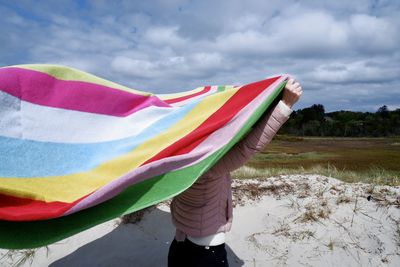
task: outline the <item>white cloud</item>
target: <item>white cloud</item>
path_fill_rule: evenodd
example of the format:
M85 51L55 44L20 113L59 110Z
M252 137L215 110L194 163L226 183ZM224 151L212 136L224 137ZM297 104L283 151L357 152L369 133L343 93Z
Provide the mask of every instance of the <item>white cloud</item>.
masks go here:
M152 1L122 1L112 5L107 1L88 1L86 5L69 1L62 1L57 5L45 1L30 6L17 1L7 6L0 6L0 46L1 50L0 61L4 64L33 63L52 63L69 65L120 83L154 92L181 91L208 84L238 84L260 79L278 73L289 73L295 75L302 83L305 92L298 106L320 103L324 104L331 109L345 107L352 96L349 92L359 92L364 102L356 102L363 109L386 102L392 106L400 106L400 39L399 2L387 0L331 1L253 0L244 2L239 0L223 1L156 0ZM377 90L389 87L393 88L385 94L385 99L376 99Z
M350 17L350 24L351 42L358 47L356 48L369 53L375 53L383 51L389 51L397 50L400 42L400 32L396 25L392 24L387 20L383 18L379 18L372 16L364 14L355 14Z
M189 60L190 64L194 66L197 69L207 70L210 69L222 68L223 66L223 59L221 55L217 53L208 53L202 52L200 53L196 53L190 56Z
M392 52L397 50L400 36L399 30L393 25L383 18L377 18L372 16L357 14L351 16L345 19L339 19L334 17L326 11L318 11L308 11L295 15L283 13L279 16L272 19L264 30L260 29L256 30L252 28L240 31L230 32L219 36L216 40L215 44L216 48L223 52L244 54L245 55L261 54L268 55L280 55L302 57L307 57L336 56L340 54L363 53L371 53ZM255 21L254 16L251 21Z
M143 37L143 42L148 42L154 45L158 46L181 47L186 44L187 41L185 39L178 35L177 30L178 32L178 28L179 27L176 26L172 27L152 27L148 29L145 33Z
M222 57L215 53L207 54L209 53L196 53L186 57L182 56L167 57L160 60L148 60L131 58L123 56L118 56L113 59L111 66L114 71L127 75L142 78L164 78L162 79L193 77L203 77L209 75L211 71L222 66Z
M293 52L300 55L302 52L319 54L326 50L334 53L341 49L346 48L348 41L348 33L346 29L346 24L342 21L336 19L331 15L325 12L316 11L297 15L292 17L283 17L278 21L276 21L274 26L275 28L274 34L276 39L275 45L282 47L282 52Z
M308 57L311 56L318 56L326 54L336 54L348 48L349 44L349 33L345 22L335 20L332 16L324 12L317 11L294 16L284 15L280 16L271 20L268 26L262 32L262 29L256 30L251 29L244 31L231 32L220 36L216 39L215 46L221 51L236 54L263 56L278 56L276 55Z
M314 72L310 76L310 78L318 82L337 83L375 83L392 81L398 79L400 71L400 66L392 68L388 68L381 62L376 62L369 60L362 60L360 61L350 62L346 64L340 62L327 64L323 64L317 67Z

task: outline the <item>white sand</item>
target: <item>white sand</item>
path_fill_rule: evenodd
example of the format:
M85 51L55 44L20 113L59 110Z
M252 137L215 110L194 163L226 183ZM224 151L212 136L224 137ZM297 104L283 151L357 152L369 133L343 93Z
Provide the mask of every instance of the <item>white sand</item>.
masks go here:
M234 197L237 204L234 210L234 221L232 231L227 234L227 247L230 266L400 266L400 204L396 198L400 193L400 187L379 186L373 187L367 184L347 184L335 179L317 175L290 175L272 178L262 181L256 180L234 181ZM0 250L0 266L10 266L17 263L26 255L33 252L21 266L166 266L166 262L169 244L174 234L174 229L171 223L168 205L164 203L146 213L139 223L118 225L119 219L102 224L60 242L32 251L14 251ZM372 199L368 202L367 195L372 195Z

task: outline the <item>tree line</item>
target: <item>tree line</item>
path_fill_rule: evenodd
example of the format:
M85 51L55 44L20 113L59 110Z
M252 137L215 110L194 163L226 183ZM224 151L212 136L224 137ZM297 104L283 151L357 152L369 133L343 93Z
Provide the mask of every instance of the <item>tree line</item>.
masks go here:
M326 113L322 104L315 104L310 107L293 111L289 119L278 132L281 134L285 134L301 136L324 136L347 137L373 137L396 136L400 136L400 109L390 111L386 105L382 106L375 112L361 112L345 111L343 110Z

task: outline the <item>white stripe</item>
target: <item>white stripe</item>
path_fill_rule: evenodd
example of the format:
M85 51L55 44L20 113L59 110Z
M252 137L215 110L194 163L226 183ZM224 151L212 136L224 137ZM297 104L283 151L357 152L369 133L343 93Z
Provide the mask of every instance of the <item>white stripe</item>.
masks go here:
M30 140L69 143L91 143L109 141L125 138L136 135L148 127L153 123L161 119L165 116L178 109L152 106L141 110L132 114L127 117L117 117L106 115L83 112L50 107L38 105L27 102L1 91L0 92L0 103L4 104L0 109L0 135L8 137L18 138L22 138Z
M208 95L210 95L216 92L218 88L218 86L212 86L210 90L206 93L186 99L181 101L170 104L171 106L176 107L182 106L196 99L198 99L204 97Z
M182 97L188 95L189 95L202 91L204 89L204 85L203 87L198 87L192 90L184 92L185 93L180 92L174 93L156 94L155 95L161 99L164 100L172 98Z

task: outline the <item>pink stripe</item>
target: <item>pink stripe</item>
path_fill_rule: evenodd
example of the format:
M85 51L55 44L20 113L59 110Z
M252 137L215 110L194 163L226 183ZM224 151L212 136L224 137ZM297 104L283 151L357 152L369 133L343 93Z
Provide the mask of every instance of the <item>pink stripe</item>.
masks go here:
M207 157L214 151L218 150L229 142L237 132L241 129L243 125L251 115L256 107L260 105L272 92L269 88L275 88L286 79L288 79L288 75L283 75L268 87L252 101L248 104L239 112L222 128L212 134L189 153L172 157L164 158L139 167L115 179L91 194L84 198L63 214L68 215L83 209L91 207L112 198L129 186L169 171L176 170L195 164Z
M205 86L202 91L189 95L184 96L176 98L167 99L164 101L170 104L180 102L199 95L207 93L211 88L211 86Z
M66 81L57 79L47 74L41 72L13 67L0 69L0 90L26 101L36 104L52 107L109 115L120 117L124 117L149 106L170 107L170 105L153 95L149 96L144 96L108 87L87 82L75 81ZM119 105L115 105L111 103L119 103Z

